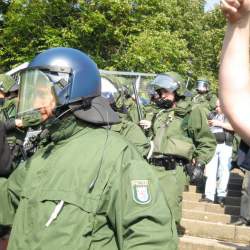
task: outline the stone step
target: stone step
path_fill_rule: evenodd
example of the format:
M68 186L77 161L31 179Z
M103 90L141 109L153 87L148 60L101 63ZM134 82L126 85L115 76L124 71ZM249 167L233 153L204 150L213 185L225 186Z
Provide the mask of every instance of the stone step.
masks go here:
M197 193L197 186L193 185L189 185L188 188L188 192L195 193Z
M241 196L241 188L240 190L238 189L231 190L230 188L228 191L228 196L239 197ZM194 185L189 185L188 188L188 192L193 193L202 193L200 192L199 192L198 188Z
M241 197L241 190L231 190L229 189L227 193L228 196L233 197Z
M183 193L183 199L189 201L197 201L197 202L201 199L202 195L203 194L198 193L184 192ZM240 206L241 198L239 197L229 197L229 196L225 198L225 204L227 205Z
M184 200L193 201L199 201L200 198L201 200L202 194L200 193L191 192L187 191L189 192L183 192L183 198Z
M244 176L244 174L240 174L234 173L231 172L230 175L230 179L234 179L243 180Z
M227 224L233 223L233 222L237 221L238 217L238 216L222 214L212 213L201 211L189 210L183 209L182 212L182 218L187 219L198 220L212 222L217 222Z
M228 189L231 190L237 190L241 191L242 187L242 183L241 182L237 182L233 181L234 182L230 182L228 185ZM191 185L189 185L189 191L193 192L197 192L197 188L198 190L197 186Z
M187 219L182 219L181 224L185 229L185 235L187 235L204 238L208 238L220 240L225 241L229 241L239 243L250 244L250 227L241 226L229 225L224 224L220 223L206 222L197 220Z
M250 250L250 246L246 245L247 244L242 244L230 242L220 241L213 239L207 239L196 237L189 236L185 235L186 236L180 237L179 246L179 250Z
M240 190L240 192L242 188L242 184L240 183L229 183L228 185L228 189L231 190Z
M227 214L234 215L238 216L240 212L240 207L238 206L225 205L225 207L221 207L219 204L207 203L203 202L199 202L189 201L183 200L182 208L188 210L195 210L207 212L214 213L223 214Z
M237 178L233 177L230 177L229 182L229 183L233 183L237 184L242 185L243 179L242 177Z

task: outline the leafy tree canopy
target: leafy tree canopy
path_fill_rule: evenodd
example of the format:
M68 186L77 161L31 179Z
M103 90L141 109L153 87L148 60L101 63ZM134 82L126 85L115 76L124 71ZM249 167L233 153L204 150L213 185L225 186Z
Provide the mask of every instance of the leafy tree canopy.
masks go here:
M100 68L106 69L153 72L177 71L185 76L188 71L193 71L193 81L200 75L206 75L212 82L215 91L218 71L218 63L224 31L225 21L218 9L204 14L204 0L79 0L17 0L15 1L0 1L0 6L3 10L4 19L0 27L0 71L5 71L19 64L30 60L38 53L48 48L61 46L77 48L89 54L96 62Z

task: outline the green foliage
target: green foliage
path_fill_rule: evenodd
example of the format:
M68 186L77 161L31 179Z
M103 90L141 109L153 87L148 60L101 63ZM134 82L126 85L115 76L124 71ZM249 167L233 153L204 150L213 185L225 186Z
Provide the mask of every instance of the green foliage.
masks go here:
M173 70L183 73L188 69L187 61L190 55L190 54L187 48L187 42L179 37L177 33L172 33L164 31L145 30L137 36L132 36L130 41L130 45L126 51L116 59L117 68L121 70L134 71L156 72L158 73Z
M5 71L19 64L32 59L34 55L50 47L64 46L77 48L91 55L100 68L148 72L156 72L177 71L185 76L188 70L193 72L193 83L198 75L207 75L211 80L213 89L216 90L216 82L218 71L218 62L224 31L225 21L218 9L208 13L204 13L204 0L98 0L16 0L5 6L4 23L0 32L0 71Z

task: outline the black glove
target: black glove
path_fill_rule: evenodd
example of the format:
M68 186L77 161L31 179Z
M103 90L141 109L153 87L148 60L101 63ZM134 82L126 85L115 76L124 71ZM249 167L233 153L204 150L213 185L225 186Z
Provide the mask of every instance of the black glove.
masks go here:
M186 171L190 178L190 183L193 184L198 185L202 183L203 183L204 178L204 174L205 164L204 164L197 162L197 163L193 165L191 164L186 165Z
M191 181L191 183L198 185L203 183L204 177L204 173L205 165L200 163L198 163L194 165L193 175Z
M8 226L0 225L0 238L1 238L10 233L10 227Z

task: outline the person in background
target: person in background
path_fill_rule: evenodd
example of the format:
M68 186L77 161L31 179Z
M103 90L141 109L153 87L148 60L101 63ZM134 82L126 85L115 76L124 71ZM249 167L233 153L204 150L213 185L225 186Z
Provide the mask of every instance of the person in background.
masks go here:
M177 237L175 224L168 205L165 200L158 181L151 168L137 151L135 147L118 134L102 126L119 123L119 117L111 108L109 104L101 95L101 85L100 74L95 62L84 53L74 48L60 48L49 49L37 55L31 62L26 70L21 73L18 113L19 118L30 116L32 125L35 121L41 125L41 133L34 138L38 144L36 152L27 160L21 163L8 178L0 177L0 223L6 225L13 225L8 246L8 250L45 249L91 249L114 250L118 249L177 250Z
M229 179L230 171L231 167L232 149L233 140L234 136L233 133L233 129L223 113L221 108L219 99L217 99L215 112L211 112L209 116L208 121L211 131L214 135L216 139L217 144L215 153L211 161L207 164L206 168L206 172L207 178L205 188L205 196L199 201L214 202L218 203L222 206L224 206L226 194L227 194L227 187ZM218 177L218 182L216 181Z
M210 88L210 81L205 77L199 77L196 82L196 88L193 94L192 100L194 104L194 106L199 105L201 105L207 112L211 111L215 109L216 103L217 98L216 95L211 92L209 86Z
M120 91L118 87L115 82L113 82L107 77L101 77L101 93L103 97L107 100L114 111L118 114L120 118L120 122L116 124L112 124L111 126L108 126L111 130L118 133L123 136L131 143L135 146L140 154L146 159L150 150L150 141L145 135L142 130L140 126L128 119L127 118L127 114L124 114L116 103L118 102L121 95Z
M153 145L153 149L149 158L149 161L159 179L167 201L168 201L172 210L179 232L183 232L180 226L180 222L182 214L182 193L189 184L189 180L194 183L199 183L203 178L203 171L205 166L211 159L214 153L215 147L215 139L209 129L206 116L202 109L198 107L192 109L191 102L186 101L185 89L180 81L181 77L177 77L172 74L167 72L156 76L154 80L150 83L153 89L159 96L154 98L155 105L150 115L146 116L146 119L141 120L140 124L145 130L152 141Z

